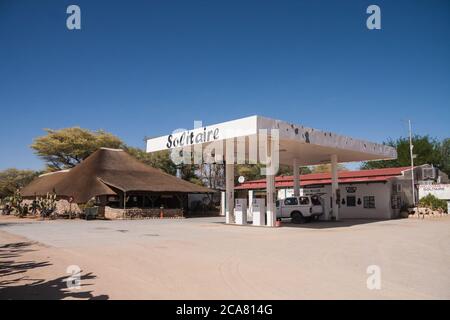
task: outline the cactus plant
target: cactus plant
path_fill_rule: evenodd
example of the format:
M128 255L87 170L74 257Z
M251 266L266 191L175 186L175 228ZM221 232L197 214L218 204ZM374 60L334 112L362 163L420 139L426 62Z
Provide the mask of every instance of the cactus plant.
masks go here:
M28 212L28 205L24 204L23 202L23 198L21 194L19 189L17 189L14 193L14 194L7 198L7 202L9 203L9 206L15 215L17 215L21 217L25 216Z
M56 194L52 193L47 193L45 199L44 197L40 197L36 199L37 206L40 210L42 217L44 218L51 215L55 210L56 208Z

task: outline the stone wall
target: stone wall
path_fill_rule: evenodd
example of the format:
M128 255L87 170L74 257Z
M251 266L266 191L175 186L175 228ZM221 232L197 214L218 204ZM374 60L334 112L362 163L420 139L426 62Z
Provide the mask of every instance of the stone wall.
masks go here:
M104 212L104 217L107 219L134 219L157 218L161 218L161 209L157 208L129 208L127 209L113 208L106 206L101 208L99 214ZM183 209L163 209L163 218L183 218Z
M66 215L70 213L75 214L73 215L80 214L82 211L76 203L74 203L70 204L67 200L63 199L61 199L56 201L56 206L55 213L58 215ZM22 202L23 205L27 205L29 209L29 214L31 214L32 208L33 200L28 199L24 199ZM37 214L40 214L40 211L38 210Z

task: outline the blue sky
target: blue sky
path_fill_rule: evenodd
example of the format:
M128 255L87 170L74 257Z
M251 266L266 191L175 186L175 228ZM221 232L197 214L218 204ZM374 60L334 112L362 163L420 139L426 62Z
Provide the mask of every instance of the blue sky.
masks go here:
M144 147L143 137L167 134L177 128L191 128L195 119L211 124L255 114L276 118L377 142L407 134L406 119L412 119L415 132L440 138L449 137L450 103L450 2L446 0L412 1L286 1L212 0L156 1L42 0L0 0L0 109L1 113L0 138L0 169L11 167L40 169L44 166L29 147L34 137L44 134L43 127L56 129L72 126L106 130L117 135L130 145ZM66 9L71 3L81 6L82 30L70 31L66 28ZM382 30L369 31L366 27L366 9L371 3L381 6Z

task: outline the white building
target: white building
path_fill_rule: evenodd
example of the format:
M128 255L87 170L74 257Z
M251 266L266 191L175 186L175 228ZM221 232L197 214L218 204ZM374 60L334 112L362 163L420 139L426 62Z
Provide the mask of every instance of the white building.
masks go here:
M355 171L342 171L338 173L340 199L339 204L340 219L353 218L388 219L398 217L401 208L412 205L411 180L411 167L401 167L399 168L391 168ZM300 176L300 195L313 194L321 194L324 200L326 211L331 211L331 173L320 173L318 174L308 174ZM430 185L434 183L448 183L448 175L429 165L422 165L414 168L415 181L417 194L417 186L425 184ZM250 190L254 197L265 196L265 179L249 181L236 186L240 198L247 197ZM293 176L280 176L275 178L278 199L282 200L293 195Z

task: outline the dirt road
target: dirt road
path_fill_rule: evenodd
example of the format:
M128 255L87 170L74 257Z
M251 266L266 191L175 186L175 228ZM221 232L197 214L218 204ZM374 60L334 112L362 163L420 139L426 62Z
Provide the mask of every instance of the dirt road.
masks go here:
M0 299L244 299L331 299L335 298L370 299L407 299L450 298L450 218L423 220L360 221L324 222L299 226L289 225L276 229L224 225L221 218L203 218L180 220L103 221L34 221L6 219L0 220ZM368 290L367 285L367 268L372 265L379 266L382 289ZM67 289L67 268L74 265L81 269L81 289Z

